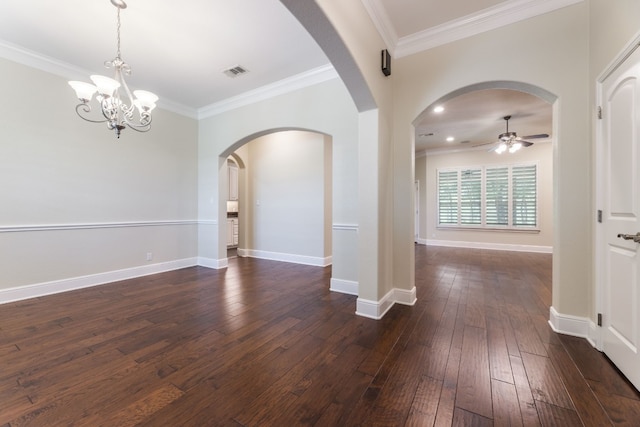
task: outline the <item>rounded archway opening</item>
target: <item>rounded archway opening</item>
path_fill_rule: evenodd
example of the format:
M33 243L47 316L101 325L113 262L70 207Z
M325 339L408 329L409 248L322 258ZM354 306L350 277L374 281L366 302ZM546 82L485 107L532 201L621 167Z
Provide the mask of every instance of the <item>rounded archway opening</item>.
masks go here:
M220 177L228 177L229 194L237 187L237 202L231 202L222 198L220 202L232 206L233 212L227 211L227 225L221 224L219 231L221 236L226 236L227 249L234 248L233 253L242 256L321 266L331 264L332 243L331 238L332 210L332 138L326 134L299 128L279 128L253 134L235 142L220 155L222 169L232 167L227 171L221 170ZM237 175L237 184L230 180L235 176L234 164L238 166ZM231 233L235 225L237 238Z
M420 193L416 195L416 241L421 244L511 251L553 253L557 215L555 203L556 186L555 145L557 141L557 96L546 90L526 83L509 81L480 82L446 94L434 101L418 115L412 124L415 135L415 179ZM533 184L534 205L525 207L530 214L526 222L517 216L517 209L524 210L517 194L518 189L515 177L524 170L530 171L529 182ZM496 151L501 142L501 137L512 136L532 143L512 153L508 151L499 155ZM495 193L495 182L498 174L505 188L503 193ZM445 178L450 178L451 194L446 193Z

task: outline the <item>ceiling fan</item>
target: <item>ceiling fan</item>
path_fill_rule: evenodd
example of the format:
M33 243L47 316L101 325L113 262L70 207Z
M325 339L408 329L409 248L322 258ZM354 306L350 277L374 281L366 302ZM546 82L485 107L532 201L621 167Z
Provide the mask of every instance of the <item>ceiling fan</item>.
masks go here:
M508 151L514 153L523 147L530 147L534 143L527 140L532 139L548 138L549 134L538 134L521 137L517 136L516 132L509 131L509 121L512 117L508 115L503 117L506 122L506 131L498 136L498 144L490 149L489 152L494 151L499 154Z

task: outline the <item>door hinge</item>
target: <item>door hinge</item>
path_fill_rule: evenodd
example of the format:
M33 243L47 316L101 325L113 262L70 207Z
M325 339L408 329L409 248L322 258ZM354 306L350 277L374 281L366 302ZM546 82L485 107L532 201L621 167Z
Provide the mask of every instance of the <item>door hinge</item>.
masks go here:
M597 316L597 325L601 327L602 325L602 313L598 313Z
M602 223L603 219L602 220L603 215L603 211L601 210L597 210L597 221L598 223Z
M597 117L598 119L602 119L603 114L602 109L601 105L600 107L599 105L597 108Z

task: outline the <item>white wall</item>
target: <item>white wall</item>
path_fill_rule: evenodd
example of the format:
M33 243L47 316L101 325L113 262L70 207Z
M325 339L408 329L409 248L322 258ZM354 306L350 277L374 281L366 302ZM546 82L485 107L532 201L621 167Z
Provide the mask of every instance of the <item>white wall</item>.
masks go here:
M249 168L247 168L247 199L245 214L252 219L247 225L248 238L243 249L253 256L297 261L318 265L327 265L331 260L331 143L322 134L299 131L275 132L258 138L246 144Z
M499 249L550 252L553 244L553 176L552 145L548 143L537 143L532 146L513 154L506 153L501 155L490 153L485 150L433 155L429 155L424 158L426 162L425 175L423 179L426 183L426 199L423 203L424 210L422 210L426 227L421 237L427 240L428 244L459 246L482 247L492 249ZM539 233L504 231L478 231L437 228L437 170L441 168L495 165L504 165L534 162L538 163Z
M154 126L147 134L125 129L119 140L104 125L85 122L75 115L75 94L63 78L0 58L0 92L3 98L0 108L2 135L0 162L0 287L0 301L9 299L7 289L34 285L28 292L39 293L38 286L46 283L47 292L71 286L70 280L81 278L83 284L126 276L126 270L140 274L164 269L182 263L194 263L197 255L197 121L161 110L154 111ZM147 261L147 253L152 253L152 260ZM103 274L119 271L113 276Z

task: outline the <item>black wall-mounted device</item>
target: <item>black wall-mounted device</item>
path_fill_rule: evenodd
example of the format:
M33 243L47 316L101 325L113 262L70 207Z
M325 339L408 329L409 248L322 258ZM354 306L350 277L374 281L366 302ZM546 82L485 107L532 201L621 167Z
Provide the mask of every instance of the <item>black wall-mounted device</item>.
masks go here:
M389 76L391 73L391 57L387 49L385 49L381 51L381 68L382 72L385 76Z

